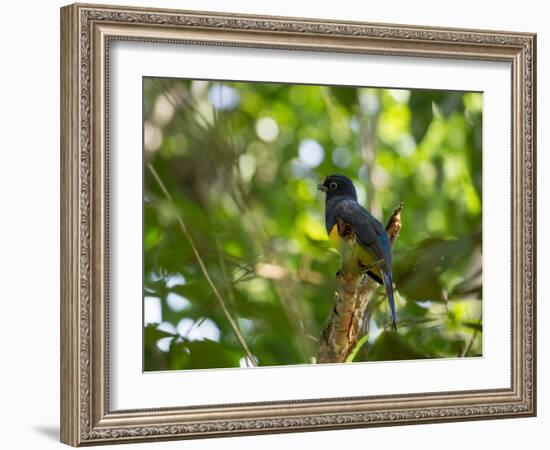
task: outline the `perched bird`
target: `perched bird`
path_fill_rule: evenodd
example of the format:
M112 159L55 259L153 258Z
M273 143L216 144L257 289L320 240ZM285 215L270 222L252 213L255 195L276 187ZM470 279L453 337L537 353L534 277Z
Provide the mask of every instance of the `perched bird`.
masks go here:
M385 228L368 210L358 203L356 190L351 180L345 176L336 174L326 177L325 181L318 185L318 189L326 193L325 211L326 229L331 241L339 247L342 258L342 262L344 270L357 271L366 273L377 282L384 285L387 295L391 311L392 329L396 331L396 312L393 291L391 246Z

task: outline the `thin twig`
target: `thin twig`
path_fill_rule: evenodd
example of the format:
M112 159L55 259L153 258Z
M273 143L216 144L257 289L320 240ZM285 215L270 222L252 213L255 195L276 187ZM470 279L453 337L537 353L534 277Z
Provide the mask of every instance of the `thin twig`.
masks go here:
M220 241L220 237L216 234L215 239L218 255L218 259L222 274L224 278L227 289L227 291L233 310L236 311L237 307L237 303L235 295L233 290L233 286L228 274L226 267L223 251ZM241 330L238 321L236 321L238 327L240 332Z
M468 342L461 354L461 357L466 357L470 351L474 343L478 333L478 329L476 328L473 333L472 333ZM481 316L478 321L481 322Z
M201 257L200 254L179 213L175 213L181 230L184 236L188 241L197 260L198 264L220 305L224 314L229 322L247 357L254 366L256 366L256 362L241 333L240 332L236 322L232 317L223 300L218 290L213 282ZM147 166L166 198L173 204L173 199L153 166L149 163Z

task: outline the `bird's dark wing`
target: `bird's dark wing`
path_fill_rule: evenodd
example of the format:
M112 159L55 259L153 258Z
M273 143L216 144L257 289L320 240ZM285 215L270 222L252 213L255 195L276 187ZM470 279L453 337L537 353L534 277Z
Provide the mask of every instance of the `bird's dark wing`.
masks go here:
M332 208L331 215L335 222L339 220L343 221L351 226L359 244L377 260L383 259L391 269L391 253L389 241L384 226L367 210L354 200L350 199L345 199L340 201Z
M384 260L384 266L378 270L373 269L367 273L376 281L384 285L387 293L392 319L392 329L397 330L397 317L393 292L391 249L389 240L384 226L362 206L352 199L343 199L333 206L331 213L331 219L336 222L341 221L351 226L357 241L361 248L375 261Z
M348 198L337 198L326 203L325 215L327 231L332 240L333 233L337 230L336 237L341 236L341 224L345 224L346 233L350 227L360 248L363 252L358 253L359 262L364 265L369 276L385 287L392 316L392 329L397 330L397 317L393 292L392 263L390 242L385 229L382 224L354 199ZM382 266L369 268L369 265L381 260L385 261Z

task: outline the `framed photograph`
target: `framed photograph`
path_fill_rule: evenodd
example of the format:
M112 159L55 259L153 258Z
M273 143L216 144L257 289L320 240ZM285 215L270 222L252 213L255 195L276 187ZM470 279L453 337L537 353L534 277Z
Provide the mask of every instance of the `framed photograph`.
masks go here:
M535 145L536 35L529 33L454 29L75 4L61 9L61 174L62 178L61 319L61 441L74 446L114 443L529 416L536 415L535 287L536 276Z

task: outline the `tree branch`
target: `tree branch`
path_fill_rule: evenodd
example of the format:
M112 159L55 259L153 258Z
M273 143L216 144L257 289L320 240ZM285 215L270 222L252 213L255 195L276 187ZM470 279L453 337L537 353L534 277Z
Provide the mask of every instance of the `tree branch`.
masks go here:
M319 339L318 363L326 363L345 362L361 337L364 318L368 304L378 286L374 280L362 274L357 270L346 269L342 267L338 276L339 283L338 290L335 294L334 305L324 326ZM402 202L395 210L387 223L386 229L391 245L396 240L401 228L401 213L403 206Z

